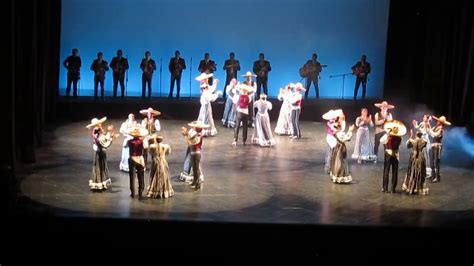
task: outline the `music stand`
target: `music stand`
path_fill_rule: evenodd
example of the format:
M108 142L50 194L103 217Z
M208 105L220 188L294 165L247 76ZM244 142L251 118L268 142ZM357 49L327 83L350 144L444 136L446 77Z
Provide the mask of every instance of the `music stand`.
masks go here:
M344 93L345 81L345 77L349 75L352 75L352 73L343 73L345 74L331 75L330 74L329 78L340 77L342 77L343 82L342 83L342 92L341 99L344 99Z

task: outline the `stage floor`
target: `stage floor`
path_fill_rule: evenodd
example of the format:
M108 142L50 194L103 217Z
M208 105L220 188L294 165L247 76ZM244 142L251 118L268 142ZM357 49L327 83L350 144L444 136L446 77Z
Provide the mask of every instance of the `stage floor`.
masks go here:
M266 148L251 145L232 147L233 130L218 125L218 135L204 139L202 166L205 177L203 188L196 192L186 183L178 181L176 177L181 173L186 146L179 129L189 121L161 120L163 142L171 145L172 150L168 158L175 196L168 199L133 199L129 197L128 173L119 171L119 164L123 137L118 138L107 151L108 163L112 184L106 192L94 193L89 190L88 183L92 165L93 154L88 130L84 127L89 121L69 123L57 127L55 131L46 133L47 142L37 152L37 163L20 167L21 185L21 194L18 201L18 212L52 214L56 216L107 218L132 218L154 220L255 223L346 225L436 227L470 228L474 223L474 198L472 194L474 187L472 160L447 145L444 151L442 165L442 183L428 184L431 194L410 196L401 192L401 186L406 170L409 154L407 147L402 147L397 194L381 193L383 161L358 165L356 161L350 159L350 167L354 181L351 185L333 184L323 170L326 144L324 124L316 122L302 122L302 139L294 140L284 136L275 136L277 143L276 147ZM355 136L348 144L348 158L352 154ZM122 121L110 120L118 130ZM148 186L149 172L145 173L145 182ZM383 155L382 146L379 151L379 159ZM249 128L249 139L254 130ZM276 121L272 121L273 129Z

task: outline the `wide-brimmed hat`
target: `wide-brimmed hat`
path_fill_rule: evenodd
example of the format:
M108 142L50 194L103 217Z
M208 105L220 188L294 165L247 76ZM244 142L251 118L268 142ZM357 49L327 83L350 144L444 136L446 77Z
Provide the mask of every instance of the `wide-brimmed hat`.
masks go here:
M246 77L251 76L251 77L255 77L258 76L253 74L249 71L248 71L243 75L242 76L242 77Z
M304 88L302 83L300 82L296 82L298 83L290 83L290 87L295 89L299 91L306 91L306 89Z
M391 120L393 121L386 122L384 125L384 130L388 132L389 132L390 135L395 136L400 136L400 137L406 134L407 130L406 126L401 122L397 120Z
M133 126L135 127L131 127L125 130L125 133L131 136L136 137L143 137L148 135L149 134L148 130L142 127L138 126Z
M322 118L326 120L331 120L344 115L342 109L338 109L336 110L329 110L327 113L323 114Z
M149 109L144 109L140 111L140 114L145 115L152 114L153 116L157 116L161 114L161 112L157 110L155 110L151 107L147 108Z
M156 131L155 133L149 135L148 138L151 139L156 139L160 141L164 140L163 139L163 136L159 135Z
M190 123L188 123L188 126L195 128L208 128L211 126L207 124L206 124L201 121L194 121Z
M384 101L380 103L375 103L374 105L379 108L383 108L384 107L388 109L392 109L396 107L393 105L388 104L387 101Z
M252 86L251 86L244 84L239 84L238 87L239 90L245 91L249 93L256 91L254 90L256 89Z
M106 121L107 119L107 117L104 117L100 119L94 118L92 119L90 124L85 127L89 129L96 126Z
M445 125L450 125L452 124L448 121L447 121L445 116L442 116L438 118L439 117L433 116L432 117L432 118L440 122Z
M201 81L205 79L208 79L214 75L212 73L206 74L208 73L201 73L202 74L195 78L197 81Z

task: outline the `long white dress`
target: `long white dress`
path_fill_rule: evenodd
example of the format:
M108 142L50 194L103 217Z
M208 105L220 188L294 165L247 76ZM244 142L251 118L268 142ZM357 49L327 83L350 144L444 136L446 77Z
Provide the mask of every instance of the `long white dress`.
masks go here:
M373 145L370 139L370 133L369 128L374 126L373 120L367 121L361 118L363 117L357 117L355 124L358 128L356 136L354 151L352 155L352 159L356 159L362 161L370 161L374 162L378 159L373 153Z
M211 126L207 129L203 129L202 134L204 136L213 136L217 134L217 130L214 123L211 103L215 101L218 97L219 96L217 93L213 93L213 90L209 89L204 89L201 95L200 100L201 106L198 119L197 120L209 125Z
M284 93L280 91L278 98L282 103L276 127L274 132L279 135L292 135L293 131L291 120L291 112L290 93Z
M257 144L261 146L272 146L276 144L272 134L269 115L267 111L272 109L272 104L268 101L259 100L253 104L253 108L258 110L256 114L255 125L255 129L252 136L252 143Z

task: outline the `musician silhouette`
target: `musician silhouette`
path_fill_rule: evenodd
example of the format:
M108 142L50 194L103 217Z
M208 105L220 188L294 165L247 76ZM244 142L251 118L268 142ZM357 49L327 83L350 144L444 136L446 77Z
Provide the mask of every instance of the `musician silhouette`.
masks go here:
M253 67L253 71L257 76L256 81L257 79L257 90L256 95L260 95L262 85L265 94L268 95L268 74L271 70L271 66L269 62L269 61L264 60L264 54L260 52L259 56L259 60L254 62Z
M210 74L215 72L216 70L216 63L212 60L210 60L209 53L205 53L204 59L200 61L200 63L198 67L198 71L201 73L203 73ZM210 77L208 80L208 84L211 85L213 85L213 77Z
M299 73L304 77L306 77L306 84L305 99L309 98L308 97L309 92L311 84L312 82L314 86L316 93L316 98L319 99L319 75L322 70L323 65L319 64L321 63L317 61L317 55L318 54L314 53L312 55L312 59L307 61L304 65L303 68L303 72L305 73Z
M80 78L81 58L78 54L78 49L74 48L72 51L72 55L68 56L64 61L63 64L64 66L67 70L67 79L66 96L69 97L70 95L71 85L72 83L73 89L73 97L76 98L77 96L77 89L78 89L77 85L78 81Z
M117 56L113 58L110 65L113 71L113 97L117 96L118 83L120 83L121 91L121 98L124 98L125 86L124 81L125 77L125 73L129 68L129 64L127 59L123 57L123 53L121 49L117 51Z
M237 72L241 69L240 67L240 63L239 61L235 59L235 55L232 51L229 56L229 59L225 61L224 65L223 70L226 70L226 80L224 88L226 88L229 84L232 79L237 79ZM223 89L223 98L226 99L226 89Z
M151 98L152 88L152 81L153 73L156 69L156 65L155 61L151 58L151 54L148 50L145 53L145 58L142 59L140 66L143 72L142 75L142 98L145 98L145 94L148 83L148 98Z
M171 74L171 78L169 96L167 97L172 98L173 96L174 84L176 80L177 89L177 93L176 96L179 100L180 94L180 86L181 82L182 72L186 67L185 61L184 59L180 57L180 53L181 52L177 51L175 53L175 57L171 58L169 64L169 70Z
M354 100L356 100L358 93L359 88L361 83L362 83L362 99L365 99L366 93L366 89L368 77L368 75L371 71L371 67L370 63L366 61L366 55L362 55L360 61L355 64L352 68L353 73L356 77L356 81L354 91Z
M103 59L103 54L104 53L100 52L97 55L97 59L94 60L90 68L94 73L94 98L97 99L98 95L98 86L100 83L101 91L101 99L105 98L104 97L104 87L106 70L107 72L109 69L108 62L104 60Z

